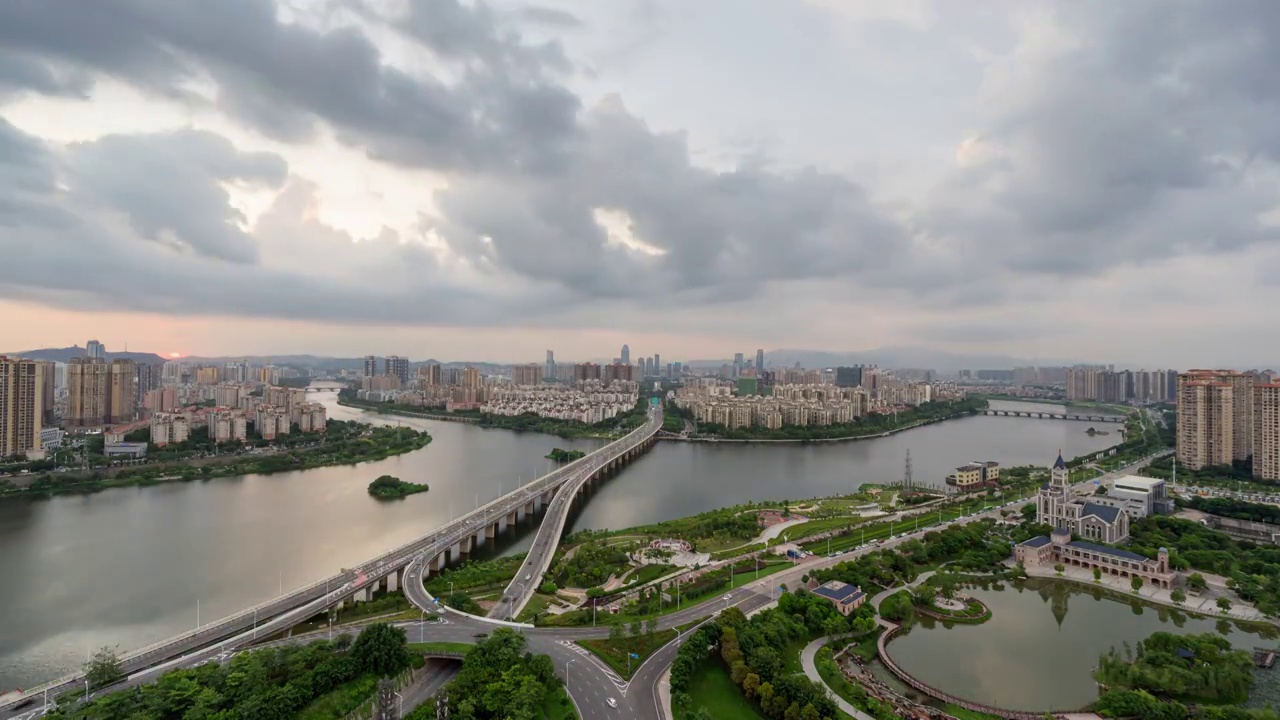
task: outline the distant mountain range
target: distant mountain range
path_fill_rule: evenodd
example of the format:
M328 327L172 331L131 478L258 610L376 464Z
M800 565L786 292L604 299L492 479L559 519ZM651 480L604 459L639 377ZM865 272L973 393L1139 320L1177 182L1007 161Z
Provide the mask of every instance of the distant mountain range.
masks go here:
M885 368L905 368L930 369L942 372L952 372L963 369L1008 369L1030 365L1053 366L1070 365L1080 361L1052 360L1032 360L997 354L962 354L918 347L902 347L846 352L835 352L793 349L765 350L766 366L791 366L797 363L806 368L826 368L862 364L871 364ZM715 360L694 360L687 363L695 367L716 367L733 361L729 359ZM754 353L749 353L745 359L754 359Z
M87 353L84 347L72 346L65 348L50 348L17 352L1 353L0 354L36 360L45 360L65 363L75 357L85 357ZM149 364L162 364L166 359L153 353L137 352L108 352L104 355L108 360L121 359L133 360L138 363Z

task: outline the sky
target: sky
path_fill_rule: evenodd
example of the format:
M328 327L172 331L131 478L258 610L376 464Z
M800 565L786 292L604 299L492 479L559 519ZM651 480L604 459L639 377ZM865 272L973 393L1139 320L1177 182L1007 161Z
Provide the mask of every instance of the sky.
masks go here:
M1272 1L1016 0L488 0L11 0L0 12L0 350L61 347L97 338L110 348L203 355L307 353L539 361L550 347L561 357L609 357L625 341L636 355L715 359L761 347L844 351L897 347L1171 367L1280 365L1280 163L1280 4Z

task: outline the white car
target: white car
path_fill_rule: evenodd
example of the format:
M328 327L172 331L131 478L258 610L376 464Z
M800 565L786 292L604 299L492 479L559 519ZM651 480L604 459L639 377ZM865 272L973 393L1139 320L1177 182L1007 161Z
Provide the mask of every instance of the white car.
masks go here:
M723 597L724 600L727 601L731 600L731 595L729 594L725 594Z
M614 698L610 697L605 700L609 707L613 708L617 708L617 702Z

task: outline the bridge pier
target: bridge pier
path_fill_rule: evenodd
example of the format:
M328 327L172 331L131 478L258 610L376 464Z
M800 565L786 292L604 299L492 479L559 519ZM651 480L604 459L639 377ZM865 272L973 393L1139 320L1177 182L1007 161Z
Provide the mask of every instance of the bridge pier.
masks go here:
M519 509L513 510L505 516L505 528L508 529L512 528L519 523Z
M431 572L438 572L443 569L447 561L446 552L438 553L427 565L429 566Z
M367 602L370 597L366 588L362 588L355 591L351 597L353 603Z
M386 590L388 593L393 592L398 592L403 582L404 568L400 568L386 577Z
M457 544L461 555L466 556L470 555L474 548L474 536L468 535Z
M486 526L485 536L487 540L493 540L496 536L499 530L499 521L494 521L493 523Z

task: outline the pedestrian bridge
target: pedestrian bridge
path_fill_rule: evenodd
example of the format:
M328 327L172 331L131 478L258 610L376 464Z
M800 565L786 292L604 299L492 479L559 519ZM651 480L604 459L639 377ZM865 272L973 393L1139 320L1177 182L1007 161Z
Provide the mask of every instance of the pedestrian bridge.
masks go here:
M662 408L650 408L645 423L623 437L595 451L482 506L416 540L362 564L243 611L121 656L122 670L127 676L145 669L160 666L210 646L229 651L286 630L329 609L351 601L368 600L377 589L398 590L404 582L406 568L417 561L423 565L422 580L457 558L469 556L478 542L494 538L498 532L515 526L518 520L549 505L559 489L569 483L577 493L589 480L614 472L651 447L662 424ZM45 693L63 692L84 680L80 673L25 690L21 695L0 701L0 711ZM557 513L549 519L563 527L564 519Z
M1122 423L1126 421L1126 416L1114 415L1101 415L1054 413L1050 412L997 410L987 409L984 414L990 416L1003 416L1029 418L1062 420L1081 421L1100 423Z

